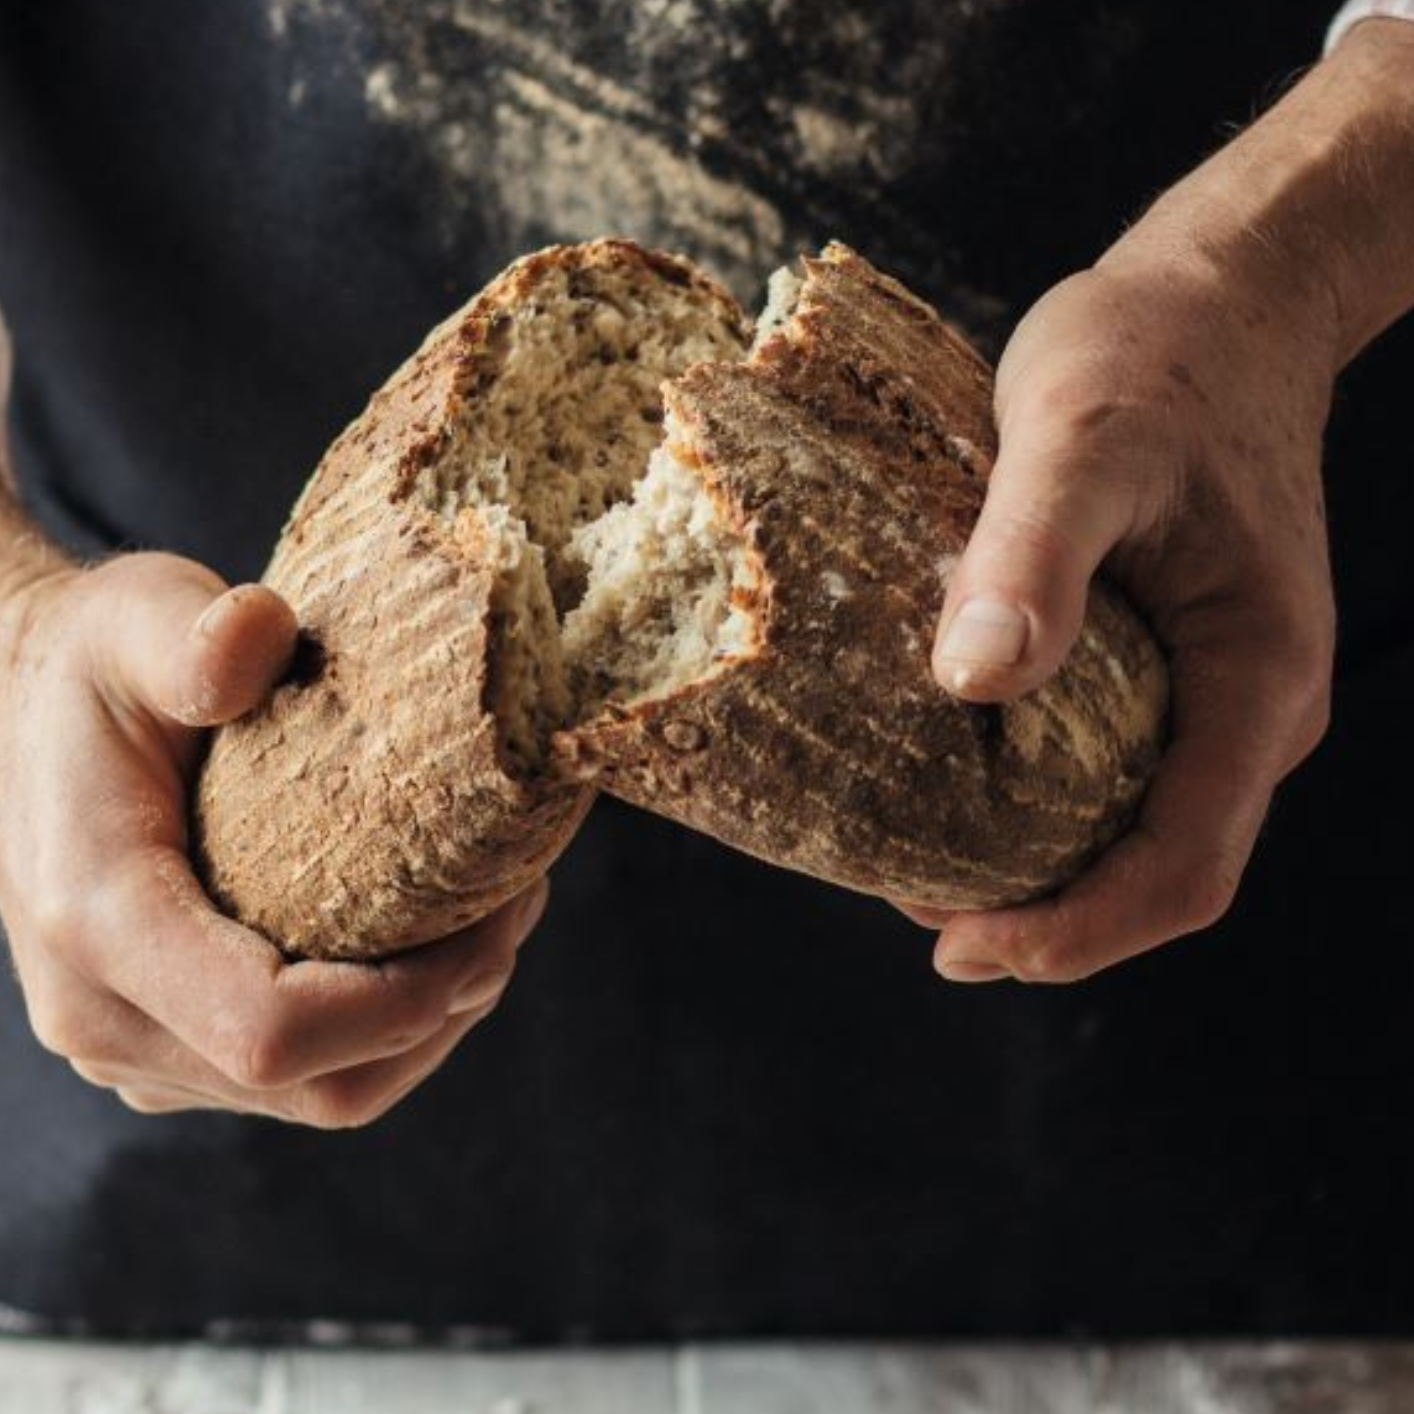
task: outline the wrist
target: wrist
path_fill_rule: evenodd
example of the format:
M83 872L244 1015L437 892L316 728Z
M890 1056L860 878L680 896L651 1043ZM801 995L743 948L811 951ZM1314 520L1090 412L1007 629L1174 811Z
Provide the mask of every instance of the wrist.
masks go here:
M1268 114L1161 198L1106 256L1102 264L1122 266L1136 258L1210 276L1253 327L1264 321L1282 325L1284 337L1299 341L1310 356L1330 360L1332 374L1414 303L1414 25L1392 19L1362 22Z

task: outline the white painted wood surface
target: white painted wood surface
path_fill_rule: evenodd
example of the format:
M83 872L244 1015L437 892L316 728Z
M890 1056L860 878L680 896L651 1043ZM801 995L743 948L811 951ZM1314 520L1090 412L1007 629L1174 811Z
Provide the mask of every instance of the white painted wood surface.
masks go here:
M0 1414L1410 1414L1414 1409L1414 1344L1300 1344L1154 1346L1113 1349L1050 1346L740 1345L600 1353L471 1353L225 1350L199 1346L117 1346L0 1338Z

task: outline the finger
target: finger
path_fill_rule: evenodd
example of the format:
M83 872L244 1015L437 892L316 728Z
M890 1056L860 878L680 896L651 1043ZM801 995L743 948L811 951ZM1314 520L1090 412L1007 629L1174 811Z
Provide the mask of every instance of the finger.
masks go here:
M239 718L261 703L285 673L295 651L298 629L295 613L285 601L264 585L246 584L230 589L212 602L194 624L187 640L187 656L179 671L193 688L171 714L185 725L212 726Z
M287 962L269 942L213 910L181 851L164 845L129 859L105 887L102 915L123 945L114 947L112 936L94 936L81 953L86 973L132 1004L236 1085L253 1091L285 1088L317 1076L406 1052L439 1030L456 1005L475 1005L504 989L514 965L516 949L543 911L547 887L544 882L465 932L379 964Z
M1107 462L1117 456L1113 433L1100 433L1034 398L1014 394L1001 424L1001 448L978 523L950 576L934 652L934 674L943 687L973 702L1009 700L1037 687L1057 669L1073 645L1083 621L1089 582L1099 562L1134 523L1134 497L1129 478L1111 474Z
M297 639L297 625L291 608L274 592L255 583L227 589L217 574L193 562L166 555L142 555L106 568L110 580L102 595L103 627L95 651L98 684L124 707L143 709L186 727L210 726L238 718L262 701L287 668Z
M935 958L940 973L954 981L982 981L1005 975L1028 981L1073 981L1215 922L1229 908L1277 783L1309 749L1300 713L1284 715L1280 704L1297 699L1283 667L1254 663L1247 671L1235 671L1231 663L1242 660L1242 644L1180 654L1174 659L1174 735L1133 827L1084 874L1057 895L1024 906L985 913L957 913L941 935Z
M185 1108L251 1109L250 1105L235 1086L176 1037L163 1030L131 1004L111 993L95 994L83 1000L73 1030L83 1038L66 1058L73 1071L91 1085L123 1094L153 1095L161 1092L185 1098Z
M129 1107L147 1114L192 1109L225 1110L242 1113L256 1112L259 1099L242 1091L170 1036L160 1032L137 1013L135 1024L127 1026L128 1042L145 1032L151 1033L138 1044L124 1047L122 1051L105 1050L103 1059L69 1058L69 1065L77 1075L92 1086L115 1093ZM112 1005L131 1011L127 1004L111 998Z
M398 1057L353 1068L312 1081L274 1102L282 1117L323 1129L360 1128L382 1117L437 1071L466 1036L494 1010L495 1000L481 1007L450 1018L438 1033L419 1046Z
M240 1086L191 1055L174 1067L169 1061L155 1063L151 1049L142 1055L139 1064L70 1062L74 1071L91 1084L114 1092L129 1107L140 1113L155 1114L194 1110L216 1110L269 1117L325 1129L348 1128L368 1124L385 1113L440 1067L463 1038L495 1009L499 993L478 1007L449 1018L430 1038L398 1056L354 1066L296 1085L274 1090L253 1090ZM173 1073L184 1076L181 1082L170 1077Z
M148 1085L150 1086L118 1087L114 1093L125 1106L136 1113L149 1116L156 1116L182 1112L209 1110L228 1110L229 1106L211 1098L172 1088Z

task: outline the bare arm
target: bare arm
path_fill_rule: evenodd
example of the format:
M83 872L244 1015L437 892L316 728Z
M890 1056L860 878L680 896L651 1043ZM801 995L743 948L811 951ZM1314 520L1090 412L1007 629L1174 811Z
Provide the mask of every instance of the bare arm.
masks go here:
M1373 18L1355 26L1327 60L1313 68L1283 100L1219 154L1164 195L1100 264L1157 256L1205 261L1219 275L1263 297L1277 311L1296 302L1329 300L1337 332L1334 355L1343 367L1375 336L1414 306L1414 23Z

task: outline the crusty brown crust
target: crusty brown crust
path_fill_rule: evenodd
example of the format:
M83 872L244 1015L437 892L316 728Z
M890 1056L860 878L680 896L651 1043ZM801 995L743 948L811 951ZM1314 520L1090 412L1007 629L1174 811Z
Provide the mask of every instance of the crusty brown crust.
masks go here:
M1097 586L1081 642L1056 680L1018 704L978 709L947 696L932 680L928 658L949 556L960 552L978 514L995 450L989 369L926 305L841 246L812 261L796 315L744 365L701 364L667 389L687 461L696 463L721 511L746 537L757 572L758 649L712 679L556 736L554 774L530 781L511 768L483 706L493 560L483 519L471 509L450 524L420 506L412 488L495 372L495 330L552 269L631 263L693 288L739 317L729 298L688 264L610 240L527 256L436 330L330 450L295 509L264 580L293 604L307 639L299 671L259 712L216 733L193 803L194 844L209 890L223 907L295 955L372 958L441 936L487 913L546 869L578 828L597 785L769 860L854 888L944 907L985 907L1034 896L1073 874L1129 818L1158 757L1166 703L1165 665L1151 637L1119 597Z
M978 515L995 450L989 369L926 304L838 244L811 261L795 315L744 365L700 364L668 387L667 402L680 430L682 458L698 466L710 493L746 538L758 564L763 645L716 677L653 701L614 710L555 738L560 770L765 859L862 891L950 909L998 906L1033 897L1072 876L1129 818L1159 757L1168 682L1162 656L1146 629L1116 594L1096 586L1081 639L1060 673L1040 691L1002 708L966 705L942 691L930 674L930 651L950 557L961 552Z
M482 702L486 681L487 613L494 577L483 521L473 509L449 524L422 507L411 493L419 471L440 455L454 422L495 375L494 331L554 270L637 267L718 303L735 319L744 318L730 297L686 263L619 240L545 250L517 262L468 305L441 325L329 450L294 511L263 580L292 604L307 640L303 669L258 712L216 733L194 801L194 844L208 890L222 907L293 954L331 958L371 958L443 936L487 913L541 875L568 842L589 807L592 791L563 781L525 781L510 768Z

